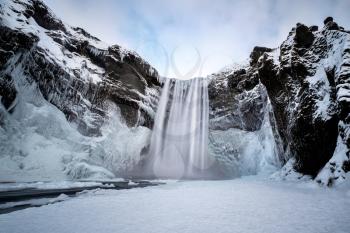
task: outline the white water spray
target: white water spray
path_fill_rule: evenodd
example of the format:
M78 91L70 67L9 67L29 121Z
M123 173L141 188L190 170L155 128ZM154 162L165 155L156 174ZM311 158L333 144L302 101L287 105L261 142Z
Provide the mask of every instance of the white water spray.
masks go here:
M206 172L213 162L208 156L208 128L209 106L208 97L207 80L202 78L195 78L197 79L184 80L165 79L158 107L150 145L149 155L150 161L147 167L149 173L158 178L196 178L203 177Z

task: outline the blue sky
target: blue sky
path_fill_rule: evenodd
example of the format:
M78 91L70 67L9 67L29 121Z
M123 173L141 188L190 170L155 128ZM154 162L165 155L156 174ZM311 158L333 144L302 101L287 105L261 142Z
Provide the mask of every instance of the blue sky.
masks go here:
M323 19L328 16L333 16L340 25L350 30L350 0L231 0L175 0L48 0L44 0L61 19L72 26L80 26L109 44L119 44L136 51L156 68L162 75L180 78L188 78L194 76L203 76L212 73L229 64L242 61L248 58L252 48L256 45L271 47L277 47L286 37L291 28L299 21L309 25L323 26Z

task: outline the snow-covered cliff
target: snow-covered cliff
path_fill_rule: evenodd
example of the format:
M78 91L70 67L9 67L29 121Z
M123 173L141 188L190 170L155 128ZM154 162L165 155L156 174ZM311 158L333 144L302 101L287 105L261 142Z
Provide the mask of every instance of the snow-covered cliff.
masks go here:
M81 28L72 27L62 22L39 0L3 0L0 5L0 180L27 180L81 178L104 178L134 174L136 168L149 152L149 142L162 83L156 70L136 53L115 45L107 45ZM224 177L234 177L278 170L275 177L313 178L322 184L329 185L343 181L350 170L349 108L350 98L350 33L339 26L330 17L325 20L324 27L319 30L317 26L308 27L298 23L278 49L255 47L246 63L231 66L208 77L209 115L209 156L215 159L215 170Z
M270 153L269 157L271 160L271 152L275 151L275 156L281 165L285 165L276 176L287 178L291 176L301 178L306 175L323 184L330 185L344 180L349 169L349 108L350 46L350 32L339 26L330 17L325 20L323 29L318 30L317 26L308 27L298 23L279 48L275 49L260 47L255 47L251 54L249 64L241 65L213 75L209 91L211 111L211 128L214 136L212 145L215 149L215 154L220 157L224 154L229 154L224 159L226 164L239 163L257 157L254 161L264 161L265 150ZM244 147L243 152L236 145L242 145L249 132L254 135L261 135L262 130L265 136L257 139L250 138ZM272 132L263 131L268 115ZM227 134L228 131L235 131L239 133L222 137L214 137L218 134ZM271 138L271 134L275 135L273 140L264 145L265 138ZM248 167L255 172L259 170L254 167ZM217 138L221 138L221 144L217 144ZM270 114L267 114L267 108L271 108Z
M2 180L23 179L47 179L88 178L93 176L110 177L127 172L140 158L142 150L147 147L160 88L158 72L138 55L117 45L109 46L80 28L71 27L60 20L40 0L5 0L0 2L0 93L1 99L0 122L0 152L0 176Z

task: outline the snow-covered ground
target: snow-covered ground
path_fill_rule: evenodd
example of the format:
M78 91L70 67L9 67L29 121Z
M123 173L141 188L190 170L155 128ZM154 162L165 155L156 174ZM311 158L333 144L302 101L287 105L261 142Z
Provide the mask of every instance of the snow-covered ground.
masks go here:
M28 189L65 189L83 187L90 187L103 186L102 182L94 181L60 181L44 182L38 181L40 182L26 182L4 183L0 183L0 192L3 191L10 191ZM107 181L124 181L124 179L111 179Z
M36 208L31 208L6 214L0 216L0 233L47 232L74 233L135 232L204 232L233 232L304 233L323 232L348 233L350 228L350 187L347 183L332 189L317 186L315 182L306 183L282 182L247 177L234 180L220 181L197 181L171 182L162 186L128 190L101 190L89 191L74 198L70 198L64 201Z

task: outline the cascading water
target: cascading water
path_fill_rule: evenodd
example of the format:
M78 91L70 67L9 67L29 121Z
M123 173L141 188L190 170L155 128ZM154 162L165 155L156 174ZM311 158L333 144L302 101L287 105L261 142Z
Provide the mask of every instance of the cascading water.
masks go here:
M224 130L217 130L210 128L209 124L215 123L215 118L209 121L208 79L196 78L188 80L164 79L163 86L154 123L149 150L146 158L141 165L141 177L185 179L203 179L232 178L244 175L263 174L272 174L279 166L279 153L272 128L270 114L270 105L264 88L260 85L253 89L237 95L238 107L231 114L238 116L235 120L237 126L228 128ZM263 108L255 113L263 115L263 119L258 129L252 131L239 124L245 122L240 105L249 103L259 95L263 96L262 100Z
M189 80L185 80L165 79L155 119L155 123L151 139L149 154L149 161L147 167L148 173L158 178L197 178L204 177L213 162L208 155L208 124L209 110L207 80L202 78L196 78Z

